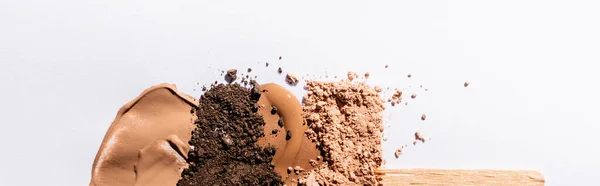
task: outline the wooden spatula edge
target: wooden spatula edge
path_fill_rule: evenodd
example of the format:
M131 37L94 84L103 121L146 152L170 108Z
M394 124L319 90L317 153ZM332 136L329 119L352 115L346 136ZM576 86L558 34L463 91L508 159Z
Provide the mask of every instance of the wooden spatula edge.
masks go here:
M523 186L542 186L545 182L545 178L539 171L523 170L468 170L434 169L379 169L377 174L381 175L383 185L396 185L400 186L407 185L479 185L500 185L504 186L508 185Z

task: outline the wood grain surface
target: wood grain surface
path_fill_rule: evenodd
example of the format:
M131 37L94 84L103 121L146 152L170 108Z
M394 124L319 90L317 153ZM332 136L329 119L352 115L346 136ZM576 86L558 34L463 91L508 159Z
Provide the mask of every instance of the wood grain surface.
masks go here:
M543 176L539 171L509 170L453 170L431 169L386 169L379 172L382 176L382 182L384 186L389 185L396 185L400 186L409 185L455 185L468 186L491 185L500 185L505 186L509 185L520 186L542 186L546 182Z

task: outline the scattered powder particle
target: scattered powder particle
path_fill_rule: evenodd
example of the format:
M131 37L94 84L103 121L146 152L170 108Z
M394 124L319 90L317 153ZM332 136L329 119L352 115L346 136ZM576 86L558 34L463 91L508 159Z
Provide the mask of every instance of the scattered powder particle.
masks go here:
M407 77L410 78L413 76L410 74L408 74Z
M240 82L244 84L245 85L249 84L248 83L248 82L245 77L242 77Z
M415 135L415 140L416 140L420 141L424 143L426 140L420 133L421 132L415 132L414 137Z
M411 96L412 99L415 99L417 96L414 92Z
M370 77L370 73L368 72L367 71L364 75L364 77L368 79Z
M421 119L421 120L425 120L426 118L426 114L422 114Z
M272 105L271 114L274 115L276 114L278 110L277 107L273 106Z
M379 93L380 91L381 93L382 89L381 87L376 85L375 87L374 85L374 90Z
M399 156L403 154L403 148L402 147L397 149L396 150L394 153L396 159L400 157Z
M287 73L286 78L285 80L287 84L294 86L298 84L297 83L299 82L299 79L292 73Z
M202 87L202 91L206 91L207 89L207 88L204 84Z
M266 67L270 66L269 65L268 61L266 64L265 62Z
M305 170L303 169L299 166L297 166L294 168L294 172L295 174L299 174Z
M282 56L279 56L279 60L283 59L282 58Z
M277 71L280 75L282 72L283 72L281 67L279 67Z
M285 126L284 125L284 121L282 117L280 118L279 118L278 122L278 126L281 127Z
M468 87L470 83L471 82L468 81L464 82L464 87Z
M385 68L388 68L388 65L386 63Z
M358 77L358 74L355 72L348 72L347 77L348 79L352 81L353 80Z
M248 73L252 72L252 68L248 68L247 71Z
M237 78L237 69L231 69L229 70L228 70L225 76L225 80L229 83L230 83L236 80Z
M386 138L381 139L384 141L385 141L389 140Z
M286 140L288 140L292 138L292 134L290 130L287 130L286 136Z
M394 106L397 104L401 103L402 99L402 91L398 89L397 88L391 98L392 99L388 101L391 102L391 105Z
M306 133L309 138L317 143L319 148L324 156L324 163L306 175L314 175L315 181L321 185L379 185L378 176L374 171L383 164L381 143L383 127L383 101L379 95L374 89L363 82L342 81L338 82L328 82L308 81L306 85L307 93L303 98L304 108L304 115L310 128ZM299 179L301 185L310 183L302 183L307 177Z

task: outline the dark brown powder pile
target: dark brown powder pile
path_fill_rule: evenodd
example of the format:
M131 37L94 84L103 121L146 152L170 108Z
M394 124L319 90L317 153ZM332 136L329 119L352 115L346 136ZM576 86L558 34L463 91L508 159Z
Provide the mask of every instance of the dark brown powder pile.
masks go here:
M261 115L257 114L256 102L260 96L260 88L256 85L253 89L245 88L237 84L223 84L215 85L200 97L198 110L194 110L198 117L196 121L197 128L192 133L192 138L189 143L192 148L188 155L189 167L182 174L182 178L177 185L182 186L221 185L282 185L281 177L274 171L274 167L271 163L276 150L272 147L262 148L256 144L258 138L264 135L263 131L264 121Z
M320 166L306 174L299 182L308 185L362 185L379 185L378 177L375 172L382 162L382 150L381 143L383 127L383 101L375 89L362 82L353 82L344 80L339 82L329 82L307 81L306 85L307 93L303 99L304 109L304 115L310 127L306 134L314 141L322 152L324 163Z

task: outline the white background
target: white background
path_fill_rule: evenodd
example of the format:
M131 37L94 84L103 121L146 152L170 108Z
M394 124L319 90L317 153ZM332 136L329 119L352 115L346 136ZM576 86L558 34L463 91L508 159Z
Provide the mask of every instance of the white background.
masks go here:
M262 1L220 1L212 3L202 1L112 0L97 1L81 0L0 0L0 81L3 87L0 96L0 185L88 185L93 160L104 134L119 108L151 85L163 82L176 83L181 91L198 97L200 85L220 79L217 69L252 67L261 82L284 82L275 72L280 65L287 72L316 75L343 75L348 71L371 72L370 83L417 93L418 97L406 106L388 107L386 114L388 142L384 145L388 168L429 168L528 169L539 170L545 175L548 185L595 185L600 164L598 107L600 92L597 85L600 44L599 7L597 1L555 0L514 0L496 1L462 0L447 1L419 0L381 2L323 1L268 2ZM393 150L403 144L410 144L416 130L433 139L424 144L410 145L399 159L393 159ZM468 89L461 86L465 80L472 81ZM423 122L418 118L425 112L429 117ZM301 95L301 86L293 90ZM268 68L263 65L268 61L273 65ZM409 72L414 76L409 80L406 76ZM430 89L426 93L419 86Z

